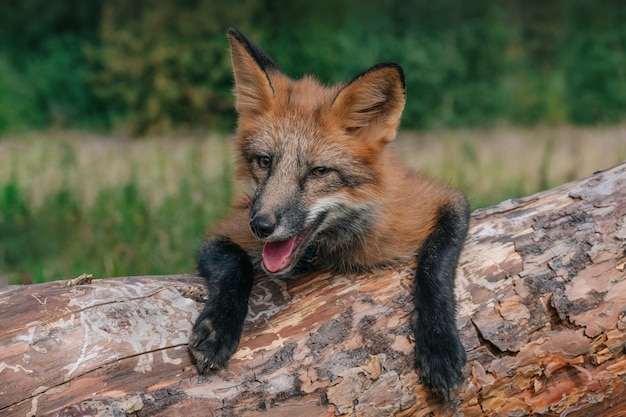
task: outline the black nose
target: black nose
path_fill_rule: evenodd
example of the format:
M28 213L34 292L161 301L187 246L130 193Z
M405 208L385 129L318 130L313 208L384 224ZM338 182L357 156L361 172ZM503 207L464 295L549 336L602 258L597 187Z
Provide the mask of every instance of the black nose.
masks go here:
M257 237L262 238L266 238L270 236L274 231L276 227L276 223L273 217L266 215L260 214L256 214L250 221L250 227L252 231Z

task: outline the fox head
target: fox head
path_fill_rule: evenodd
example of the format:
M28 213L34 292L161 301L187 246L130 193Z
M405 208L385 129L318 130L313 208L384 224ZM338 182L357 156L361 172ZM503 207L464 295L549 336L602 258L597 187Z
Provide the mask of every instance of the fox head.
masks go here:
M307 250L348 245L363 238L374 221L377 197L381 189L382 154L384 146L395 137L405 102L404 73L398 64L389 62L376 65L358 75L349 83L328 87L322 86L309 75L295 81L285 75L273 61L239 31L230 28L229 35L235 80L236 107L238 114L237 140L237 177L250 185L248 192L250 200L249 226L252 234L264 242L262 256L264 269L271 274L286 274L296 266Z

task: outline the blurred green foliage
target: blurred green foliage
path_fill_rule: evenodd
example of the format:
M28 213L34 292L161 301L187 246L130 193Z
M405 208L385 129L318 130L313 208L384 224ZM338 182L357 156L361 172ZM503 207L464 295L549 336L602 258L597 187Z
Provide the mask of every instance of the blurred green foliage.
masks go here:
M139 0L129 3L121 0L63 1L24 0L0 3L0 133L16 129L53 127L124 128L137 135L179 128L196 129L230 128L234 119L231 93L232 79L225 32L229 26L238 27L272 56L289 75L296 77L310 71L327 83L349 80L366 67L385 60L396 60L406 69L409 98L404 118L404 127L417 128L482 126L503 123L525 125L571 123L581 124L614 123L626 118L626 3L620 0L513 0L504 2L495 0L389 0L384 2L348 0L291 1L265 0L194 0L172 1Z
M203 174L200 166L204 161L199 158L200 148L196 143L190 149L185 173L176 178L176 192L166 195L159 205L150 204L149 192L140 188L136 177L126 179L113 186L97 188L94 204L87 204L79 198L76 190L64 180L58 188L47 193L41 204L35 204L19 174L0 184L0 274L9 274L3 278L14 284L37 283L74 277L84 272L92 273L95 277L165 274L173 271L190 272L194 270L194 259L208 225L215 222L228 208L232 191L230 167L210 182ZM44 156L57 167L59 176L70 175L75 164L72 160L74 150L67 144L67 153L63 158Z

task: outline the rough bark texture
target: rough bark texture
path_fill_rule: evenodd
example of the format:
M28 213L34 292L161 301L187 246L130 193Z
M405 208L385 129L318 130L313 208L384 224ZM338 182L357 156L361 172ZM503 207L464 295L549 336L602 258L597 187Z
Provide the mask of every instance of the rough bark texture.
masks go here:
M209 376L199 376L189 357L186 344L193 322L201 309L204 292L201 279L191 276L137 277L4 288L0 292L0 415L201 416L322 416L345 415L374 416L415 416L438 415L492 416L554 415L566 416L623 416L626 412L626 271L626 163L592 177L474 213L470 233L458 271L458 323L468 355L467 381L453 404L438 403L419 383L419 374L412 369L412 344L408 338L412 265L407 265L366 275L342 275L319 272L289 280L260 279L253 292L250 315L240 348L226 369Z

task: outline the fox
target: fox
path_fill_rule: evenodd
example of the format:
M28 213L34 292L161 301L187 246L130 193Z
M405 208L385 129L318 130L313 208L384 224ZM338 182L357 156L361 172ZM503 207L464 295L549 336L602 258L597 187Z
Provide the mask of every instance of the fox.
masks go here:
M468 230L470 210L465 196L450 186L404 166L400 158L388 144L396 137L406 100L405 76L402 67L394 62L383 62L365 70L347 83L326 87L309 74L295 80L284 74L275 62L239 30L231 28L228 33L234 77L235 106L238 117L234 140L235 175L243 187L226 218L215 226L199 249L197 268L209 290L208 300L193 327L188 348L200 374L224 367L239 345L255 278L262 273L283 278L305 268L352 272L372 271L417 258L413 294L414 304L410 324L414 343L414 367L420 370L422 380L439 397L448 398L464 381L463 372L466 356L456 325L455 272Z

